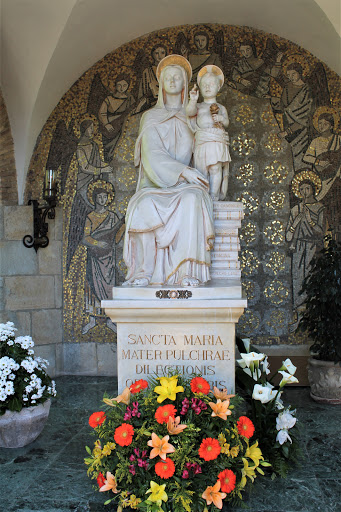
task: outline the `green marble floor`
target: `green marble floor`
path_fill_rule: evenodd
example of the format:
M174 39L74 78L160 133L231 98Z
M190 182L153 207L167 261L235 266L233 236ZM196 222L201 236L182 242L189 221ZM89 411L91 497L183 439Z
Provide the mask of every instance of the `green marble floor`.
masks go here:
M53 402L48 422L43 432L35 442L28 446L20 449L0 449L0 512L30 512L34 511L49 512L112 512L109 508L103 506L103 495L94 492L91 481L87 478L83 459L86 454L83 446L94 443L87 419L92 412L99 409L104 390L111 394L116 391L116 381L111 378L75 377L69 376L56 378L58 396ZM300 467L295 467L286 479L259 479L251 495L246 503L246 509L232 509L236 512L243 510L253 512L341 512L341 406L327 406L316 404L310 399L308 388L291 388L286 392L285 403L290 403L297 408L297 415L301 425L302 447L304 458Z

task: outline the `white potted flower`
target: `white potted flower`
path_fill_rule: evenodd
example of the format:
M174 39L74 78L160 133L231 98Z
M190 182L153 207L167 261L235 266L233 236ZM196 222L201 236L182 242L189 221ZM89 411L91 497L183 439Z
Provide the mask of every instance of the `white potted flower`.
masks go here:
M50 398L56 396L55 383L46 372L48 361L34 356L34 342L30 336L15 337L16 329L11 321L0 325L0 447L11 448L16 448L24 446L35 440L43 429L48 417L51 402Z

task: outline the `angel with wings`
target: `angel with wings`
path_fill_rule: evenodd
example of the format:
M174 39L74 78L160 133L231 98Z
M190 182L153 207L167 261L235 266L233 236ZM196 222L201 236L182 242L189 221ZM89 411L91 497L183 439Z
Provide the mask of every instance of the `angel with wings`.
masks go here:
M99 121L99 129L102 135L104 157L107 162L111 162L129 116L135 111L136 105L136 101L134 95L129 90L131 83L131 76L127 73L121 73L113 79L113 90L109 90L105 87L99 74L96 74L93 80L89 96L87 109L88 113L94 115Z
M272 39L268 38L266 42L266 47L259 57L255 42L250 38L246 38L241 41L239 47L239 52L242 58L236 59L235 55L226 56L226 61L231 72L227 75L230 79L228 83L229 86L243 93L261 98L266 96L269 92L271 70L280 54L280 49Z
M313 137L313 113L318 106L330 104L328 85L325 71L322 64L317 64L313 71L308 75L304 71L304 66L299 61L293 61L289 63L283 68L279 58L271 74L282 87L281 97L271 97L270 102L277 121L279 121L280 130L278 135L281 139L285 139L291 146L294 172L297 172L306 165L303 160L304 156ZM281 118L282 122L278 120Z

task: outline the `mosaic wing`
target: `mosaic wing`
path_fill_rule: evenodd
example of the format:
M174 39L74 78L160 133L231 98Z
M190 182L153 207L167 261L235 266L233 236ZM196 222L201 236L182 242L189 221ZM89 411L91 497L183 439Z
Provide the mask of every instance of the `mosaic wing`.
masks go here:
M224 43L225 45L224 36L224 30L220 30L214 34L214 38L213 49L214 52L219 55L221 62L223 62L225 50L224 49Z
M133 70L136 76L136 80L134 88L132 91L132 95L134 96L135 100L138 98L139 94L140 85L142 78L143 71L150 66L150 63L147 57L146 52L144 48L141 48L137 53L134 61L132 66L132 70Z
M266 42L266 46L262 54L262 58L266 64L271 66L275 63L277 55L281 52L281 50L272 38L268 38Z
M60 170L59 182L61 195L65 194L64 193L67 177L71 161L77 146L77 138L74 133L73 126L74 122L72 119L68 128L64 120L59 120L53 133L46 165L48 169Z
M174 53L180 55L184 56L187 59L191 49L188 39L182 31L178 33L175 44L174 45Z
M90 213L91 209L85 202L83 198L77 193L76 193L73 201L70 218L70 225L69 229L68 242L66 264L66 272L68 273L70 268L71 262L76 250L83 238L84 234L84 229L87 216Z
M330 105L330 95L326 73L325 69L322 63L318 62L315 67L309 76L307 77L306 82L309 86L312 92L314 99L314 108L317 108L321 106L326 106Z
M110 92L104 85L100 76L98 73L96 73L91 84L90 92L89 94L87 108L87 112L92 115L98 118L99 110L103 102Z
M237 48L232 38L227 41L227 45L226 50L222 58L223 68L225 79L228 81L232 79L232 72L237 63L239 58L238 55Z

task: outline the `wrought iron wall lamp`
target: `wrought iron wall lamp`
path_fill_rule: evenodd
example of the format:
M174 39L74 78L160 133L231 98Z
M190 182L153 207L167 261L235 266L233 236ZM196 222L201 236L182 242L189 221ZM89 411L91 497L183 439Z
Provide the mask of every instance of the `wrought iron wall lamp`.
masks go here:
M33 235L24 235L23 242L24 246L28 248L34 247L35 251L37 252L39 248L43 248L47 247L49 243L49 239L47 235L48 231L48 225L46 218L51 219L55 219L55 207L57 203L57 194L58 184L56 181L56 170L46 169L45 173L44 192L44 199L47 203L40 206L38 200L29 200L28 204L33 206Z

